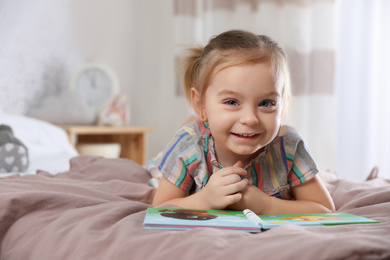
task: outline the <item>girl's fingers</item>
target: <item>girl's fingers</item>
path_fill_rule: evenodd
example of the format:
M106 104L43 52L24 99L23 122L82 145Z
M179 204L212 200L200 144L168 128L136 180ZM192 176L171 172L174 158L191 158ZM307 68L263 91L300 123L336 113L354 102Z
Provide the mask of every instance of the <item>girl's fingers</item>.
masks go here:
M241 179L240 175L236 174L229 174L231 175L223 176L222 179L221 177L219 181L222 186L230 185L231 184L241 181Z
M225 197L228 205L234 204L238 202L242 199L242 194L240 193L235 193L230 195L229 195Z
M241 161L237 161L233 166L233 167L237 167L242 168L243 166L242 162Z
M243 190L248 184L248 179L243 179L239 181L225 186L224 189L224 194L228 195L237 193Z
M234 167L235 166L231 167L227 167L220 170L213 174L217 174L223 177L223 176L227 176L232 174L245 175L247 174L246 170L243 170L245 169L238 167Z

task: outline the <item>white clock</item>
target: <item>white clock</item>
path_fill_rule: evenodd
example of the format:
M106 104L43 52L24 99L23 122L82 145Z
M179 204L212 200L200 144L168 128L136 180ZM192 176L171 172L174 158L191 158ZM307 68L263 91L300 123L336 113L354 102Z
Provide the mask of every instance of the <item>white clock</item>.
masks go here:
M84 96L90 106L94 108L98 112L108 105L114 96L119 93L119 86L117 78L115 74L112 70L105 66L100 64L87 64L79 69L73 76L70 84L70 88Z

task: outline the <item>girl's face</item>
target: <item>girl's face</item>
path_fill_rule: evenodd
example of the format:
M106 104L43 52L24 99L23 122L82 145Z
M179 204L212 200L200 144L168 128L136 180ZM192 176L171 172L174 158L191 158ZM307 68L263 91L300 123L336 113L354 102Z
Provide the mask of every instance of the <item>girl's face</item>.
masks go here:
M201 114L200 118L209 123L210 130L214 139L216 155L219 163L224 167L231 166L240 160L246 165L256 156L261 152L263 147L270 143L277 135L281 124L282 100L282 87L276 85L270 71L270 63L258 63L256 64L247 64L228 67L214 74L209 85L206 90L203 102L199 102L198 110Z

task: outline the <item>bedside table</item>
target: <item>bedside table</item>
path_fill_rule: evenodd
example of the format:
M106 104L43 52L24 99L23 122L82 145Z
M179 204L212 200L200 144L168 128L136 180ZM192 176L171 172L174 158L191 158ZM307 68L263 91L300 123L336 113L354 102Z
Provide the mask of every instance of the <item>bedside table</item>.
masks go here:
M130 126L122 126L118 127L114 126L90 126L60 125L68 134L71 144L75 147L80 144L91 144L114 143L119 143L121 147L120 158L127 158L132 160L143 166L146 164L147 137L147 133L152 131L152 127Z

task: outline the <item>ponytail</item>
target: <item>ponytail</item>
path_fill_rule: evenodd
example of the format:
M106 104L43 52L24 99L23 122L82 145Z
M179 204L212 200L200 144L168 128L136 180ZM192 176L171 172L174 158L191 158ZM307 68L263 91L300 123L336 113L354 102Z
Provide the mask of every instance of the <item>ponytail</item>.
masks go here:
M201 58L203 51L204 48L201 46L197 47L190 48L186 50L186 54L183 58L181 62L181 67L184 89L188 102L191 103L191 89L196 86L199 73L200 64Z

